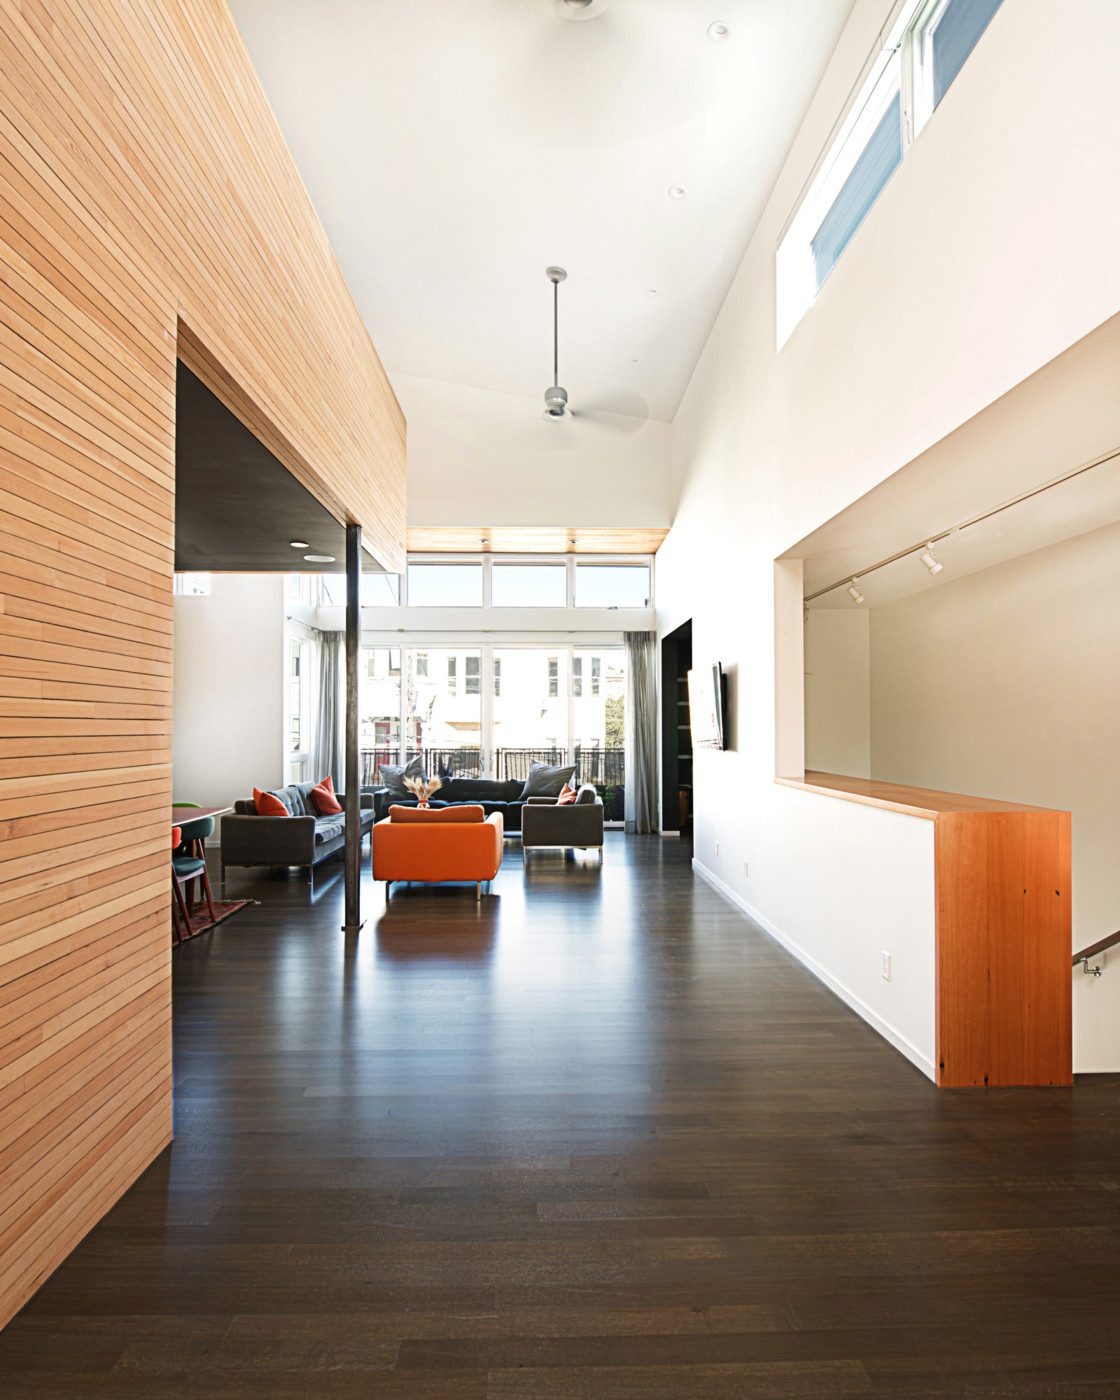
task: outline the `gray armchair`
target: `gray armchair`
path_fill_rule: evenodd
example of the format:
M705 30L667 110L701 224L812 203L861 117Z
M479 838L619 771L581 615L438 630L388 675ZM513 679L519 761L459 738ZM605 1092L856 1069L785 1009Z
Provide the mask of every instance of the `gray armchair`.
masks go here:
M604 808L602 800L592 785L586 784L581 787L574 803L560 806L554 798L529 798L522 810L522 845L525 853L535 847L598 849L601 861L604 841Z

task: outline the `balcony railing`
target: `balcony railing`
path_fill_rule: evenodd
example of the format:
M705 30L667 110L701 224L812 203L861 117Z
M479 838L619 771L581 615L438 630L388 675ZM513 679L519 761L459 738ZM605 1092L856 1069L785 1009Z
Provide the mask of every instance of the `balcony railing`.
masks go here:
M499 748L493 752L493 770L499 780L526 779L532 762L558 765L575 761L577 783L592 783L604 801L606 821L622 821L624 817L625 791L625 757L623 748L602 748L577 745L570 759L567 750L559 747ZM444 778L478 778L481 774L481 750L474 747L408 749L403 759L398 745L362 750L362 786L373 786L380 764L398 764L422 757L424 773Z

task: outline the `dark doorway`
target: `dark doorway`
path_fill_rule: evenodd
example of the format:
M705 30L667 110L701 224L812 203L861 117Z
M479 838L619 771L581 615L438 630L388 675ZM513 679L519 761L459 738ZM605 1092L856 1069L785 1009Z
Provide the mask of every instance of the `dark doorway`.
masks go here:
M693 765L687 675L692 663L692 624L690 619L663 638L661 660L662 708L662 830L691 834L693 809Z

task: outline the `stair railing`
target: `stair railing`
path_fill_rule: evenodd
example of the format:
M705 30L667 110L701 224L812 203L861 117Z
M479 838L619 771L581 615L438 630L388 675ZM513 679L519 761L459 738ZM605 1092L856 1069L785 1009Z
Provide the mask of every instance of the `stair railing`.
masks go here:
M1120 943L1120 930L1073 954L1072 963L1074 967L1080 964L1085 975L1089 975L1100 978L1102 972L1102 966L1098 963L1094 964L1093 959Z

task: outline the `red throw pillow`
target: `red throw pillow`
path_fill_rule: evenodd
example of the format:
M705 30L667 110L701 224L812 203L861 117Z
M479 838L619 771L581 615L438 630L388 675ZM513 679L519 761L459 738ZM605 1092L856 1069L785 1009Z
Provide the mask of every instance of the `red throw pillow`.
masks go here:
M267 816L288 816L289 814L283 803L274 794L254 788L253 793L253 799L257 814Z
M327 775L319 784L312 788L309 795L313 804L320 815L327 815L340 814L343 810L334 793L332 775Z
M576 789L566 785L561 791L557 799L558 805L570 805L575 803L578 794Z

